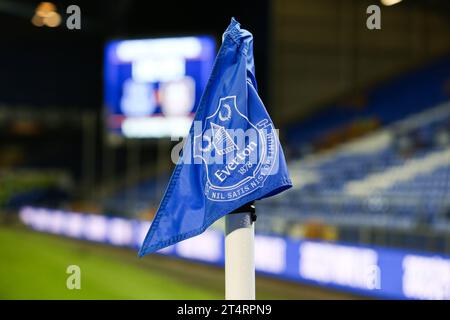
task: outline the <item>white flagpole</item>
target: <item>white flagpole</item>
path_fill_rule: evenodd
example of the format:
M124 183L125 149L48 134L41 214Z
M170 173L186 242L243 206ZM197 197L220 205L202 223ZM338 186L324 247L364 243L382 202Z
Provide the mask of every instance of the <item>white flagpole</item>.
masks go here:
M252 205L245 210L226 215L225 220L226 224L225 237L225 296L226 300L255 300L255 276L254 253L254 206Z

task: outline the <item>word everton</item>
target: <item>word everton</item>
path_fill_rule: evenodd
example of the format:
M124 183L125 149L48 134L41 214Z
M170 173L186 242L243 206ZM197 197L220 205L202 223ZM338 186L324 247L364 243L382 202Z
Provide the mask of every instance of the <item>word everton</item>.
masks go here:
M238 152L234 158L226 165L224 169L220 170L218 170L214 173L217 178L222 182L228 177L231 176L232 172L236 169L238 165L242 163L246 158L248 156L254 151L257 146L258 145L254 142L250 142L246 148L241 152Z

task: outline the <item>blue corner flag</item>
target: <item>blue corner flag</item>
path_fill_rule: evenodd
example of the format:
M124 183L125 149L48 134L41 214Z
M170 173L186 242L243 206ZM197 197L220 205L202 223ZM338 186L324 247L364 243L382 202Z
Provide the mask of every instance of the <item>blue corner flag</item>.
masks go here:
M199 234L220 218L250 202L274 195L292 186L276 130L257 92L253 54L253 38L251 33L241 28L239 23L233 18L223 36L223 41L206 88L203 94L191 128L158 210L139 253L140 257Z

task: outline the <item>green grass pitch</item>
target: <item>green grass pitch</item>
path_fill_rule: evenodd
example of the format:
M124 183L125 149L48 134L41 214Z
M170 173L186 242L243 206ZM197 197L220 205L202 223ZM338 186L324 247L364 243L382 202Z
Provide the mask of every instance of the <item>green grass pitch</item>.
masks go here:
M150 255L138 259L137 251L124 248L119 248L35 232L18 226L6 226L0 224L0 299L224 299L224 269L157 255ZM256 299L353 299L358 297L344 293L331 291L326 289L263 277L256 277ZM81 290L68 290L65 284L70 275L65 272L69 265L78 265L81 269Z
M162 270L146 267L134 251L115 253L105 246L93 245L24 230L19 228L12 228L0 227L0 299L222 299L223 295L215 289L211 290L204 286L196 286L193 282L183 281L178 277L171 277ZM66 286L67 277L66 268L72 264L78 265L81 269L81 290L69 290Z

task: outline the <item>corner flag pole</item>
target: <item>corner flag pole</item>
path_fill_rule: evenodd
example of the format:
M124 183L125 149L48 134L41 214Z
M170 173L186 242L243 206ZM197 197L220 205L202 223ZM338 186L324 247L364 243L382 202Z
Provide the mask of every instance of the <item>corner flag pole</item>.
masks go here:
M226 225L225 232L225 296L226 300L255 300L255 275L254 252L254 223L256 218L254 202L244 205L244 206L225 216L225 221Z

